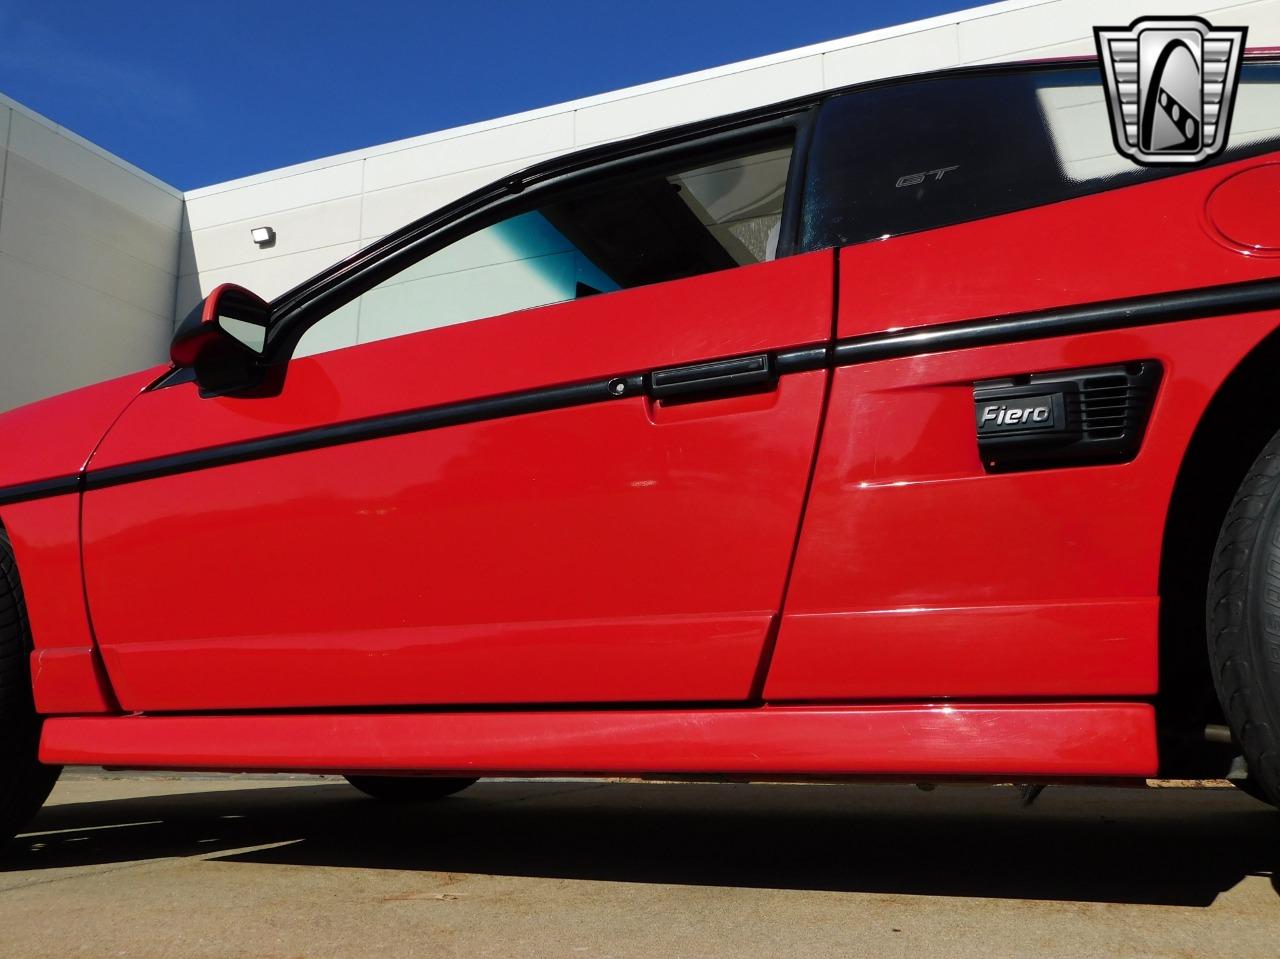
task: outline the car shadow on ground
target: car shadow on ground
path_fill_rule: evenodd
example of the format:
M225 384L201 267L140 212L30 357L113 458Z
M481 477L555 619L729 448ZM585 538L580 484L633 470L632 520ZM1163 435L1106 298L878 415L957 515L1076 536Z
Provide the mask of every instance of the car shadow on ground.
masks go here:
M0 873L132 862L168 857L205 856L219 861L681 884L1022 899L1205 906L1248 875L1274 876L1280 863L1280 814L1232 790L1050 787L1033 807L1023 808L1012 787L940 787L931 793L900 785L776 785L571 782L485 782L446 800L418 805L390 805L366 798L341 782L256 788L246 781L246 788L200 792L200 783L174 784L174 794L48 806L0 859Z

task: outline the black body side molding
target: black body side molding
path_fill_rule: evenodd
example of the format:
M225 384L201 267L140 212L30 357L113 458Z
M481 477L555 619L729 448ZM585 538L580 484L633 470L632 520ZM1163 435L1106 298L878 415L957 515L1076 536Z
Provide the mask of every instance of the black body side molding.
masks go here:
M937 352L1205 318L1280 308L1280 278L1143 296L1005 316L961 321L918 329L865 335L838 341L835 346L835 365L839 366Z
M74 474L34 482L0 487L0 506L23 501L39 499L76 491L82 488L82 474Z
M786 374L948 351L1276 309L1280 309L1280 279L1261 280L1138 297L847 338L828 345L818 344L664 370L636 373L406 411L162 457L30 483L0 487L0 505L131 482L324 447L647 394L655 400L708 387L707 380L729 375L717 385L734 387L764 384Z

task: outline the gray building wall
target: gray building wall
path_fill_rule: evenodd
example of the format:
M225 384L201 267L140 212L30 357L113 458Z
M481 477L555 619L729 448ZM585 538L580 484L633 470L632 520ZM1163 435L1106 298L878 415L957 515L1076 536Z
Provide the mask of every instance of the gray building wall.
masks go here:
M132 167L17 103L0 96L0 410L147 366L161 360L172 328L183 203L181 192Z
M1280 0L1006 0L1002 2L301 164L181 193L10 101L0 99L0 142L6 143L0 182L0 409L134 369L162 358L173 324L219 282L238 282L269 298L408 221L514 170L573 149L847 84L957 65L1093 53L1092 27L1126 23L1143 14L1200 14L1221 25L1248 25L1250 46L1280 45ZM270 226L277 232L274 246L260 250L249 237L254 226Z

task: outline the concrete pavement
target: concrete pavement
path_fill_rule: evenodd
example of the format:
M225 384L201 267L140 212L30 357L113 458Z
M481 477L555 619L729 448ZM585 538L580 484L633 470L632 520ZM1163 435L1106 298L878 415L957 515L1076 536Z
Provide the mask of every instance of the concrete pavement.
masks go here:
M182 778L68 773L40 817L0 860L0 956L275 957L681 957L809 956L888 957L1273 957L1280 952L1280 898L1273 875L1280 862L1280 815L1231 789L1161 790L1050 787L1032 808L1021 808L1011 787L942 786L928 794L909 786L660 784L576 781L484 783L440 803L418 807L382 806L335 779L220 777Z

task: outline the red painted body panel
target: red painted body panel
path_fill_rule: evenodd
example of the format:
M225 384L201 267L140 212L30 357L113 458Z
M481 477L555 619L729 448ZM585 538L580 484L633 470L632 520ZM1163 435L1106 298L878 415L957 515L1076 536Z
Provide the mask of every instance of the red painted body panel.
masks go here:
M92 632L86 615L80 571L79 538L80 498L76 492L63 495L11 504L3 508L3 516L19 568L35 648L84 648L93 646Z
M9 535L16 556L33 637L32 681L38 712L95 713L115 710L114 701L96 652L84 600L79 541L80 496L74 492L49 498L13 503L0 507L0 523ZM165 367L155 367L19 407L0 416L0 487L75 475L82 470L105 432L134 398L165 371Z
M1074 603L1036 603L948 608L903 607L886 610L788 614L765 689L768 700L836 698L843 695L863 699L911 699L926 695L942 697L997 698L1021 694L1040 697L1133 696L1157 691L1156 648L1158 602L1155 597L1132 600L1102 600Z
M1280 210L1280 161L1247 167L1227 178L1215 188L1206 201L1204 225L1211 235L1232 250L1256 256L1271 257L1280 256L1280 218L1274 216L1259 216L1259 210Z
M192 710L388 704L739 700L747 698L782 595L813 454L827 371L785 376L772 392L670 407L639 397L429 430L90 490L84 498L84 549L88 594L100 646L119 701L128 710ZM93 466L366 415L822 339L830 333L834 256L822 254L665 284L361 346L301 360L278 398L200 400L193 384L149 393L133 406L105 442ZM137 584L147 583L147 602L137 602Z
M75 715L120 712L95 647L36 649L31 655L31 670L36 712L42 715Z
M0 415L0 487L71 475L80 471L104 434L133 398L168 368L160 366L38 401ZM9 507L0 508L0 520L4 519Z
M218 769L388 770L469 774L642 773L646 772L805 775L1013 777L1140 777L1153 775L1157 767L1153 708L1135 703L1080 704L1058 703L797 707L740 709L322 715L76 718L54 719L45 723L40 756L48 763L167 768Z
M13 504L3 508L3 519L17 559L34 645L31 671L37 711L44 714L109 712L117 709L96 651L83 596L79 549L79 494L69 494Z
M1143 695L1155 692L1158 637L1154 607L1166 510L1188 441L1214 391L1249 349L1280 324L1280 313L1263 313L918 357L836 370L805 523L765 693L767 700L954 696ZM1152 358L1164 364L1165 374L1142 451L1132 463L991 475L983 470L974 438L972 384L976 379ZM1086 604L1070 612L1071 632L1064 632L1063 604ZM969 628L956 634L958 605Z
M35 651L31 655L31 678L37 713L104 713L118 710L95 646L84 598L79 551L79 493L68 494L9 505L4 508L4 520L18 565Z
M1169 499L1189 439L1214 392L1247 353L1280 324L1280 313L1271 312L932 354L836 369L810 501L764 696L771 701L811 699L1148 695L1156 691L1158 638L1156 609L1160 546ZM847 336L1274 276L1278 263L1226 250L1201 228L1200 210L1215 184L1259 163L1253 160L963 225L846 248L840 254L839 336ZM1142 450L1133 463L988 475L979 458L974 428L973 383L990 378L1152 359L1164 365L1164 378ZM1098 229L1099 224L1143 223L1142 244L1126 229Z

